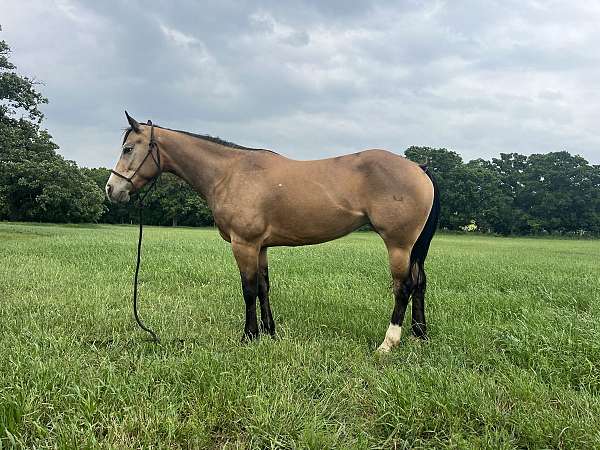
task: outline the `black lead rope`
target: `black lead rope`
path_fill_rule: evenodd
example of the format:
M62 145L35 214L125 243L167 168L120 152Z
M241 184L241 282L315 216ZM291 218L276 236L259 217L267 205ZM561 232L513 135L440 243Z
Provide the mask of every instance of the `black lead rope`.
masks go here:
M151 335L153 341L157 344L161 341L160 340L156 333L152 329L145 325L139 316L137 303L138 293L138 278L141 261L141 252L143 233L143 209L144 205L143 202L156 183L158 176L157 176L152 183L150 187L146 192L143 197L140 196L137 207L138 207L139 216L139 233L137 249L136 268L135 268L133 292L133 309L134 317L139 327Z
M143 213L144 201L155 185L158 179L162 173L162 169L160 165L160 153L157 143L154 139L154 128L150 119L147 124L151 127L148 151L144 158L140 164L129 178L113 170L110 171L119 177L124 179L133 185L133 178L148 158L150 156L158 168L158 172L154 177L150 186L144 194L138 196L138 201L137 205L139 214L139 233L137 250L136 267L134 276L133 297L133 307L134 317L139 327L151 335L152 339L155 343L161 342L157 335L153 330L146 326L139 316L137 304L138 290L138 279L141 260L141 251L143 232ZM156 157L151 153L156 148Z

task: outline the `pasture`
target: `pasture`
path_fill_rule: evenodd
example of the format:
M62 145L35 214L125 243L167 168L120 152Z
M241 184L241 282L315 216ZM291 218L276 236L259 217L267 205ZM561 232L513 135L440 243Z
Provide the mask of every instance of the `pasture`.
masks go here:
M279 336L275 341L266 336L248 346L240 344L244 309L237 269L228 244L212 229L146 228L140 287L141 316L163 339L157 347L137 327L131 315L131 283L138 229L128 226L58 226L0 223L0 437L3 448L147 447L184 448L516 448L591 448L600 446L600 242L449 235L435 236L427 263L429 286L426 304L430 341L423 344L403 334L402 345L384 358L373 353L385 335L393 304L385 249L378 235L359 233L320 246L270 249L271 302ZM404 324L410 324L410 307Z

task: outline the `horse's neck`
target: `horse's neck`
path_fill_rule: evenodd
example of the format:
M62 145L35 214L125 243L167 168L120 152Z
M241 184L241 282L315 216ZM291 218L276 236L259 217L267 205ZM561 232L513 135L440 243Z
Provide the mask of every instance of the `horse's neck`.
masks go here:
M209 205L213 207L213 193L215 185L228 176L234 160L239 157L239 151L221 146L215 143L176 132L161 130L159 140L165 159L165 171L173 173L183 179L202 195Z

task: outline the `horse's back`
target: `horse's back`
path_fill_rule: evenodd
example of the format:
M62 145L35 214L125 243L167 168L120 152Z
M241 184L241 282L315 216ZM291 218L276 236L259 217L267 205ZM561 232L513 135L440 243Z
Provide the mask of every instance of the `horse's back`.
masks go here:
M342 156L318 160L300 161L286 159L279 164L275 164L272 172L277 178L284 174L286 181L295 183L303 192L312 183L328 189L330 195L336 195L349 201L357 207L361 207L367 210L370 203L403 198L409 201L413 198L417 202L428 201L432 195L432 186L430 180L419 165L404 157L383 149L371 149Z
M306 167L315 179L328 180L323 183L328 187L330 196L336 198L337 202L351 206L355 214L360 214L385 238L396 241L399 245L411 246L420 233L429 215L433 202L433 186L430 179L419 165L404 157L383 149L371 149L356 153L317 161L308 161Z

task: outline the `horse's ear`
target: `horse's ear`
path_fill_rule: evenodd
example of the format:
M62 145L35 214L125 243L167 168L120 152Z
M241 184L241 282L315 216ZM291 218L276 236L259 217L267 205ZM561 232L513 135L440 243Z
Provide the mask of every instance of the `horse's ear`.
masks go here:
M134 132L139 133L140 131L140 124L127 113L127 111L125 111L126 117L131 127Z

